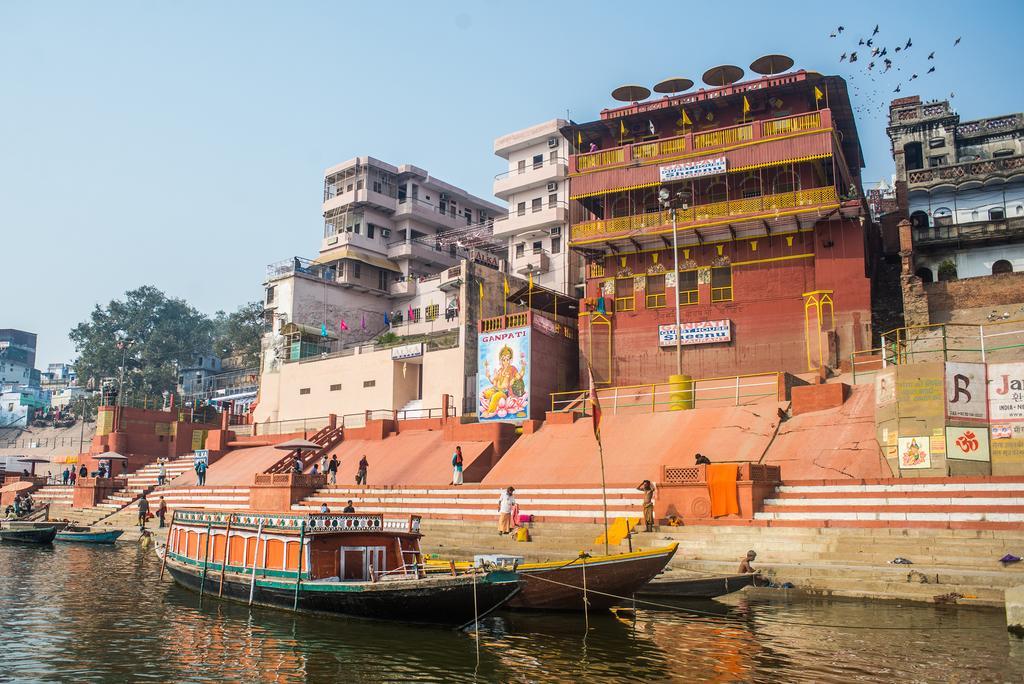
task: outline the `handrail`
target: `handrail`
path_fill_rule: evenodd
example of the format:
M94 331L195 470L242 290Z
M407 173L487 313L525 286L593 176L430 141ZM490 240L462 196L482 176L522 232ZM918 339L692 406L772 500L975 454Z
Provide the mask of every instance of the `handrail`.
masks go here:
M893 329L881 334L879 347L853 352L850 357L855 380L858 368L876 364L881 366L861 373L876 372L889 366L928 361L990 361L993 354L1012 349L1024 349L1024 319L998 320L976 325L957 323L943 323L909 326ZM1018 335L1018 341L1007 344L1001 338Z
M495 175L493 180L500 180L515 175L528 175L531 171L540 169L545 166L549 166L561 164L564 165L568 163L568 159L563 157L557 157L553 160L547 157L545 157L542 163L538 164L528 161L525 167L521 170L518 168L510 169L504 172Z
M732 405L739 406L746 399L755 399L772 396L778 398L778 390L781 372L766 372L729 376L721 376L706 378L696 378L692 380L691 389L681 391L676 383L657 383L597 388L597 393L603 411L614 414L623 409L642 407L646 413L670 410L677 403L679 395L683 395L696 406L698 402L719 402L731 399ZM590 392L584 389L551 393L551 412L564 412L575 411L582 405L584 415L588 415L589 401L582 401ZM748 392L744 390L771 386L773 391ZM771 378L771 381L754 383L742 381L757 378ZM707 382L729 381L727 383L711 386L701 386ZM728 395L706 396L715 392L728 392Z

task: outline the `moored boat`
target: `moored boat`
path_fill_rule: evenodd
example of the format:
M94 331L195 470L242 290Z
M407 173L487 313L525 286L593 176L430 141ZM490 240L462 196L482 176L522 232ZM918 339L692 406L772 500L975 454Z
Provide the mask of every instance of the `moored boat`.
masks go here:
M89 527L82 527L70 526L60 531L56 535L56 541L67 542L102 544L112 544L123 534L123 530L112 529L102 530Z
M24 524L15 526L10 526L0 529L0 541L27 544L39 544L43 545L52 543L60 525L55 524L31 524L33 525Z
M245 512L176 511L163 555L164 566L177 583L203 593L237 601L301 611L342 614L355 617L464 626L500 606L520 590L519 578L513 571L453 576L427 576L423 569L418 515L401 520L387 520L380 514L319 514L303 515Z
M740 590L753 584L755 579L755 574L737 574L733 575L698 577L686 579L659 580L648 583L636 593L642 596L653 596L695 599L708 599L720 597Z

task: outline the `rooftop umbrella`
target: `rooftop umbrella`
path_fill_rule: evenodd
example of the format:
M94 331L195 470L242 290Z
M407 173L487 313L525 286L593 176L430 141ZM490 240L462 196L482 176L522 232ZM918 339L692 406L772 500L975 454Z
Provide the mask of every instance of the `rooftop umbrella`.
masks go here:
M653 90L659 93L673 94L683 92L691 88L694 84L691 79L680 77L670 77L654 85Z
M750 64L750 69L755 72L764 75L773 75L785 72L793 66L794 60L788 56L776 54L762 56Z
M34 487L34 483L25 481L19 481L4 486L0 489L0 493L6 493L22 491Z
M112 461L117 460L121 460L125 461L129 460L127 457L116 452L105 452L94 457L95 459L100 460L108 460Z
M643 100L650 96L651 91L643 85L633 85L631 84L618 87L612 91L612 97L616 100L624 102L633 102Z
M304 439L297 438L274 445L274 448L287 451L298 450L306 450L315 451L323 449L323 445L318 444Z
M704 73L702 79L707 85L721 87L737 82L742 78L744 71L740 68L733 65L722 65L711 68Z
M35 464L40 463L48 463L52 462L48 459L37 457L31 457L19 459L19 462L24 463L28 463L32 464L31 473L34 477L35 473Z

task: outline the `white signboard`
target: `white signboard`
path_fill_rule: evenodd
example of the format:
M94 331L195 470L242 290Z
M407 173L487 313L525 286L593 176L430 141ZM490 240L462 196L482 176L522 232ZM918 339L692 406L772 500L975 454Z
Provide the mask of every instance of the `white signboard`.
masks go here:
M990 364L988 368L988 398L990 419L993 423L1003 421L1024 421L1024 363L1003 363L1001 364Z
M707 159L659 167L660 182L667 182L682 179L726 173L727 167L726 157Z
M945 393L946 413L949 418L961 420L983 422L987 420L987 413L985 385L985 363L962 363L946 362L945 367Z
M193 452L193 460L194 466L200 463L206 464L208 467L209 461L209 451L204 449L198 449Z
M948 459L982 461L989 462L989 432L983 427L976 428L972 427L946 427L946 455Z
M731 320L725 320L681 323L681 345L691 345L731 341ZM659 342L662 347L676 345L676 328L674 324L659 326Z
M423 355L423 342L392 347L391 352L391 356L392 360L398 360L418 357Z

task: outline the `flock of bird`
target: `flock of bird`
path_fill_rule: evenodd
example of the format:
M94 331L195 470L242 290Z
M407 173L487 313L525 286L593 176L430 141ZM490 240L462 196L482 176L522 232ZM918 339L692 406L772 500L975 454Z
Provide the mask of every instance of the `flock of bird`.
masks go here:
M899 95L904 85L912 83L919 78L921 73L926 77L937 72L936 50L929 50L926 55L920 48L915 48L912 38L902 39L894 45L880 36L881 28L877 23L867 37L859 37L854 44L850 33L842 24L829 33L829 38L841 41L849 39L848 47L839 57L839 62L853 67L848 76L854 98L854 111L861 114L877 111L886 111L889 103L888 94L881 89L894 86L892 93ZM960 45L962 39L958 37L951 42L954 48ZM955 93L950 91L949 97L954 99Z

